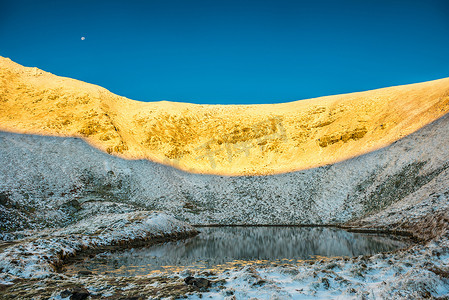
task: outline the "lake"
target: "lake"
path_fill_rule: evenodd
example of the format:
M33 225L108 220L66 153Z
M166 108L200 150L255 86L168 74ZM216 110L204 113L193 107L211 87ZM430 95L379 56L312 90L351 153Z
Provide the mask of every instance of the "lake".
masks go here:
M103 252L91 257L82 259L68 266L66 272L73 274L83 270L89 270L96 274L105 274L123 276L143 275L158 272L171 272L186 269L223 269L250 264L255 265L268 265L288 263L293 264L299 261L335 257L350 257L362 255L368 255L395 250L406 247L412 243L406 239L395 236L349 232L342 229L327 227L265 227L199 227L200 234L192 238L158 244L153 246Z

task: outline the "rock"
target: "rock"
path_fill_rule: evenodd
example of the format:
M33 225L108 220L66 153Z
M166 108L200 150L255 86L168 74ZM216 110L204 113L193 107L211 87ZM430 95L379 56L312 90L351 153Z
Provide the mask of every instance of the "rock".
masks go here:
M87 298L90 294L87 289L86 289L82 287L75 287L70 289L62 291L60 294L60 297L65 298L69 297L70 296L69 300L82 300L87 299Z
M259 277L255 279L257 280L251 285L254 286L262 286L266 284L267 282L266 280L260 277Z
M72 292L69 290L65 290L61 292L60 295L61 298L66 298L70 296L71 294L72 296Z
M93 273L91 271L87 270L82 270L78 272L78 275L84 275L82 276L92 275Z
M329 289L330 285L330 283L329 279L328 279L325 277L324 276L321 280L321 281L323 284L325 289Z
M4 291L5 290L13 285L12 283L6 283L4 284L0 284L0 291Z
M210 286L210 281L208 279L204 278L196 278L194 284L194 285L200 288L206 288Z
M70 298L72 300L82 300L87 298L90 294L87 289L79 287L77 287L72 290L72 294Z
M63 204L62 207L64 209L70 213L75 213L81 210L81 206L79 202L75 199L73 199Z
M189 276L185 278L184 281L187 285L193 285L193 282L195 278L191 276Z
M6 192L0 192L0 205L6 206L9 202L10 201L9 194Z
M204 278L195 278L191 276L189 276L184 279L184 280L187 285L192 285L199 288L206 288L210 286L210 282L208 279Z

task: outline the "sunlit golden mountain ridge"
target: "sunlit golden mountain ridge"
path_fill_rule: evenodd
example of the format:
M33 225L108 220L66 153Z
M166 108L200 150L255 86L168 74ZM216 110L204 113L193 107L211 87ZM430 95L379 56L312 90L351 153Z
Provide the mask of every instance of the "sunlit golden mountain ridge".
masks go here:
M449 111L449 78L420 83L361 92L310 99L278 104L242 105L202 105L164 101L154 102L140 102L116 95L99 86L68 78L57 76L35 68L24 67L0 56L0 130L18 133L81 137L98 149L126 159L145 159L170 165L186 171L197 173L231 175L267 175L301 170L333 163L370 152L388 145L438 119Z

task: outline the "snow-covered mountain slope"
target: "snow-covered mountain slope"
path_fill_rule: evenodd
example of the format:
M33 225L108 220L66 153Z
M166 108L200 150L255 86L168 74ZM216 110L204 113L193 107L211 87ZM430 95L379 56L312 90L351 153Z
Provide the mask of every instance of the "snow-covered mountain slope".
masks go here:
M400 208L409 207L405 218L421 207L421 201L427 201L437 209L447 209L447 196L449 192L449 116L445 116L416 132L382 149L331 165L291 173L263 176L227 176L192 174L167 166L144 160L128 160L108 155L90 146L81 139L17 134L2 132L0 138L0 216L2 231L24 228L39 227L43 224L59 226L102 212L120 213L141 209L166 211L191 224L341 224L382 210L394 203L400 207L389 213L390 218L405 212ZM426 213L432 212L427 206Z

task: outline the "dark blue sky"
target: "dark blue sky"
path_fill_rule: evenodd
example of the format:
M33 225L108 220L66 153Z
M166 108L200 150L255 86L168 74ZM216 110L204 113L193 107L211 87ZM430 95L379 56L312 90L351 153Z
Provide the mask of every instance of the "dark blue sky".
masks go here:
M141 101L169 100L198 103L241 104L284 102L327 95L351 92L449 77L449 0L371 1L367 0L349 1L283 1L232 1L174 1L170 0L152 1L44 1L0 0L0 54L26 66L35 66L58 75L75 78L102 86L117 94Z

